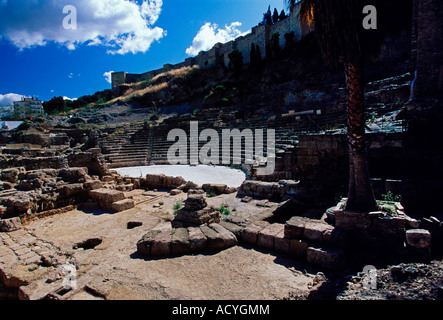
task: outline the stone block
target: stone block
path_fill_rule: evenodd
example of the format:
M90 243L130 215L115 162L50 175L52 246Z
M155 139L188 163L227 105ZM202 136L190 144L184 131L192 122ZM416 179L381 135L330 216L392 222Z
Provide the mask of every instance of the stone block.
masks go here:
M90 196L95 199L99 201L101 203L105 203L110 204L125 199L125 196L123 192L117 190L107 189L102 188L102 189L93 190L89 192Z
M72 168L61 169L59 173L59 177L64 181L68 183L84 183L86 180L87 175L88 171L87 168L74 168L76 167Z
M16 231L22 228L22 224L20 218L18 217L13 217L15 218L5 219L0 219L0 232L11 232Z
M276 224L271 224L263 229L258 233L257 240L257 245L261 247L264 247L271 250L275 250L275 238L279 233L284 232L284 225L282 224L274 223Z
M68 197L76 196L77 195L81 194L84 190L83 184L81 183L78 183L74 184L69 184L64 186L63 189L63 194Z
M348 211L340 210L335 213L335 218L336 226L341 228L345 230L369 230L372 226L372 217L368 214L357 212Z
M137 243L137 251L139 254L148 256L151 255L151 249L154 242L154 238L162 231L159 230L149 230Z
M301 217L294 217L292 218L286 222L284 227L285 237L289 239L302 239L303 237L304 229L308 219Z
M86 181L83 186L84 186L84 189L88 191L95 190L103 188L103 183L101 181L95 180L89 180L91 181Z
M185 254L190 252L191 248L187 229L185 228L178 228L172 230L171 245L171 254L176 255L180 255Z
M211 250L220 250L224 249L225 243L225 242L222 236L217 232L205 225L200 227L200 229L207 239L206 247Z
M291 253L291 240L287 238L284 237L284 228L280 233L275 236L275 250L279 252L290 253Z
M19 169L15 168L10 168L8 169L3 169L1 173L1 180L6 181L12 183L17 183L17 179L19 174Z
M206 246L207 239L203 232L197 227L189 227L188 230L188 237L190 245L190 250L194 252L197 251L203 250Z
M111 207L113 211L119 212L123 211L128 210L135 207L135 201L132 199L122 199L124 200L117 201L113 203L112 203Z
M102 182L109 183L115 183L115 180L113 176L106 175L108 176L103 176L102 178Z
M335 228L332 226L324 223L318 222L312 220L306 222L305 227L303 231L303 239L309 240L310 241L319 243L323 242L324 238L323 235L327 232L331 232Z
M182 190L176 189L174 189L170 191L170 195L178 195L182 193Z
M203 186L202 184L202 189L206 191L207 192L211 192L211 191L218 195L225 193L227 186L226 184L204 184Z
M237 245L238 241L234 234L219 224L215 223L209 225L209 227L218 233L223 238L224 244L224 248L229 248L233 246Z
M216 223L220 222L221 216L220 212L215 210L213 207L208 207L201 210L195 211L191 211L186 209L182 209L178 210L177 214L172 221L173 227L183 227L199 226L205 224Z
M323 234L323 241L333 246L344 247L346 247L349 243L349 241L347 235L345 231L339 228L336 227L331 229L326 230Z
M234 234L239 241L241 240L241 238L244 227L242 227L236 224L226 221L223 220L219 222L220 225Z
M373 224L372 229L376 230L378 234L379 233L386 235L391 235L399 237L403 237L404 235L406 223L406 219L402 217L382 217L384 218L379 218L373 219Z
M343 251L338 249L328 249L322 248L308 247L307 252L307 263L318 265L330 269L338 269L342 268L345 264L345 256Z
M406 243L410 246L416 248L424 249L425 248L429 248L431 244L431 234L428 230L420 229L414 229L406 231Z
M184 202L184 208L191 211L195 211L203 209L208 206L207 205L207 204L205 196L201 194L190 194L192 195L188 195L188 197Z
M257 244L257 240L259 232L266 227L264 226L259 226L255 224L248 224L245 228L244 230L243 228L242 237L243 241L250 244L255 245Z
M152 242L151 251L151 255L154 256L169 256L171 252L171 229L167 229L165 230L161 230L154 238Z

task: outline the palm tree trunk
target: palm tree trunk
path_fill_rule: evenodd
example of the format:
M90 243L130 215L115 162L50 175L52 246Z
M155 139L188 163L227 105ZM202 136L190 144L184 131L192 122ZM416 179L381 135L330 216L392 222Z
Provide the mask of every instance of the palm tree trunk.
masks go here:
M348 210L365 212L376 210L376 201L370 183L370 179L367 161L365 134L365 114L364 105L363 62L345 62L346 86L348 95L347 112L347 124L349 148L349 180L348 199L346 209Z

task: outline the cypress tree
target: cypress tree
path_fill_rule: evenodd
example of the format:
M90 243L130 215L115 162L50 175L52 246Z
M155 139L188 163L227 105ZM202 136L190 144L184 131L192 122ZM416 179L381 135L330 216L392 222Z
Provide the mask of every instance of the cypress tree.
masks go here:
M276 23L280 20L280 17L278 12L276 8L275 7L272 18L273 20L274 25Z
M256 48L254 43L252 43L251 46L250 56L250 60L251 66L255 66L257 62L256 59L257 55L256 57Z

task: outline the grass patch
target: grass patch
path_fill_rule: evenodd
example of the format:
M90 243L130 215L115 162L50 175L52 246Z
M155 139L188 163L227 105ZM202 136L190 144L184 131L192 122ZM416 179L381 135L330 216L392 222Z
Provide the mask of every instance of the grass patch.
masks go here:
M229 209L226 207L229 207L225 204L222 204L219 209L219 211L222 215L226 215L227 216L231 215L231 213Z

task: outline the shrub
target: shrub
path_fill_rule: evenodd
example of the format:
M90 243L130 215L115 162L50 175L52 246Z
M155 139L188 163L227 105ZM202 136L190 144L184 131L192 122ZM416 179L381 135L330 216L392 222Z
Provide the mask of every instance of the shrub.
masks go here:
M229 209L228 209L226 204L222 204L219 209L219 212L223 215L231 215L231 213Z
M383 194L382 197L383 197L383 201L390 202L401 202L402 198L402 196L400 195L395 195L390 191L388 191L387 194Z
M210 198L212 197L216 197L216 193L212 190L206 192L206 196Z
M179 201L178 201L174 204L173 209L176 211L182 208L182 203Z

